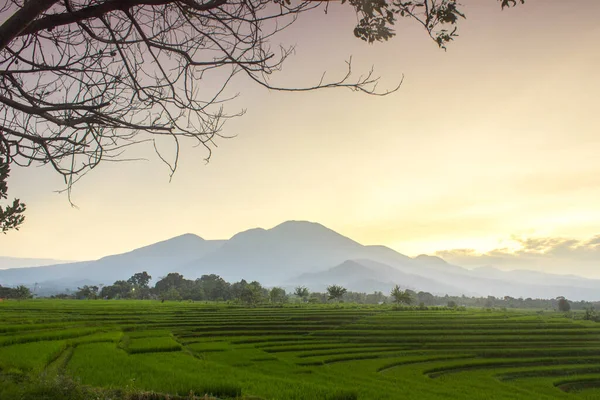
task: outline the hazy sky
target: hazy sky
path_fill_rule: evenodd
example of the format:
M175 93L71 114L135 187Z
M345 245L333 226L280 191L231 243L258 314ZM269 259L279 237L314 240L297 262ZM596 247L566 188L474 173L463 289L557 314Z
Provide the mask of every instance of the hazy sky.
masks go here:
M384 86L392 87L405 74L403 87L392 96L377 98L342 90L301 93L272 93L243 80L236 82L242 97L231 106L248 108L246 116L230 122L224 133L238 134L234 139L220 141L208 166L202 149L185 149L175 178L169 183L167 169L148 151L149 162L103 164L78 183L72 196L79 209L71 208L65 196L53 192L63 187L60 178L48 168L13 169L8 192L28 203L27 221L20 231L0 237L0 255L85 260L121 252L187 232L209 239L227 238L242 230L258 226L269 228L289 219L315 220L364 244L385 244L407 255L455 249L473 249L478 252L509 248L504 253L526 248L525 238L567 238L590 244L600 231L600 118L597 95L600 91L599 0L528 0L526 5L502 12L496 0L463 0L468 19L460 24L460 36L444 53L412 21L400 21L396 38L387 43L368 45L352 37L355 18L338 4L331 4L327 16L318 11L304 18L278 38L281 43L296 44L296 53L273 80L280 84L314 84L325 69L332 78L344 73L344 60L352 55L356 72L366 72L373 64ZM596 276L594 263L571 267L570 272Z

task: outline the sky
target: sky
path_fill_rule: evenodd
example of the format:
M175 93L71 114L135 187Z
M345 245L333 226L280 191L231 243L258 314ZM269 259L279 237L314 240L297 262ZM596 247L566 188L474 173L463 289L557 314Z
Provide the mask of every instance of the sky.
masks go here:
M495 0L463 0L467 19L460 22L459 37L444 51L439 49L413 21L399 21L396 37L388 42L369 45L353 37L355 18L345 7L332 2L326 16L321 10L305 16L273 41L296 46L296 51L272 82L284 85L315 84L325 70L331 78L344 74L344 61L351 55L357 75L373 67L382 78L381 87L393 87L404 77L400 91L385 97L373 97L341 89L304 93L272 92L241 79L234 82L241 96L231 104L232 111L245 107L247 114L227 123L225 133L236 137L219 140L208 165L202 148L184 148L177 173L169 183L169 170L147 149L136 149L150 161L102 164L73 187L73 209L64 194L55 193L64 187L61 178L48 168L13 168L8 194L27 202L26 222L21 229L0 237L0 256L86 260L119 253L188 232L210 239L226 239L240 231L256 227L270 228L286 220L312 220L365 244L383 244L407 255L436 254L465 266L494 265L505 269L527 268L600 277L598 241L600 230L600 118L597 95L600 91L598 0L527 0L526 4L503 12Z

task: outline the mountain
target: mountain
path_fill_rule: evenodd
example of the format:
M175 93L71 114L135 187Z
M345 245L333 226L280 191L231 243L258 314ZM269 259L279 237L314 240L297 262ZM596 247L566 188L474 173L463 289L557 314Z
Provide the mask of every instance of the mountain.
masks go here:
M574 281L559 281L563 276L527 271L518 271L517 275L497 270L503 279L493 275L471 274L469 270L462 270L458 272L445 272L431 273L431 269L417 268L411 273L405 273L396 268L370 260L349 260L337 266L318 273L303 274L286 282L286 287L303 285L314 291L323 291L330 284L340 284L350 290L371 292L376 290L388 293L395 284L417 291L424 291L439 295L493 296L500 297L509 296L513 297L552 298L564 296L572 300L592 300L600 298L600 282L573 276ZM532 274L538 278L535 282L518 278Z
M366 259L376 261L410 273L418 263L411 258L384 246L365 246L320 224L306 221L288 221L267 230L258 228L245 231L235 235L213 253L192 262L182 268L184 276L195 277L209 273L217 273L227 280L236 280L245 279L258 280L267 285L276 285L302 273L323 271L350 259ZM423 272L434 271L425 265L421 265Z
M42 283L46 286L55 286L60 288L77 286L82 282L100 284L110 284L117 280L127 279L136 272L146 271L156 279L170 272L178 272L179 266L204 256L222 245L224 241L214 240L205 240L198 236L191 234L186 234L137 249L129 252L105 257L98 260L38 267L9 269L0 271L0 284L8 285Z
M277 284L284 280L304 272L312 272L326 269L347 259L363 254L365 246L317 223L301 221L289 221L267 230L259 228L245 231L235 235L216 251L185 266L182 270L185 276L196 277L208 273L217 273L227 280L236 280L243 279L258 280L266 284Z
M179 272L189 279L197 278L204 274L218 274L228 281L257 280L266 285L285 285L304 284L314 290L322 290L329 284L342 284L352 290L369 292L375 290L387 291L395 284L418 291L427 291L439 294L544 298L563 296L573 300L600 300L600 281L571 276L552 275L533 271L502 271L492 268L470 270L448 263L441 258L425 255L412 258L384 246L363 245L320 224L306 221L288 221L269 229L256 228L241 232L226 240L205 240L193 234L186 234L121 254L108 256L98 260L46 266L0 270L0 285L33 284L38 282L38 287L62 290L86 284L110 284L117 280L127 279L136 272L147 271L156 280L170 272Z
M390 266L371 260L360 259L345 261L339 265L324 271L315 273L305 273L287 282L288 286L304 285L315 291L324 291L329 284L339 284L353 291L363 291L367 292L380 291L388 294L395 284L417 291L428 291L435 294L460 293L465 293L464 290L444 284L433 279L413 274L408 274Z
M0 256L0 269L19 268L27 267L44 266L56 264L60 264L71 263L75 261L48 259L30 258L4 257Z
M585 278L574 275L565 275L553 274L530 270L517 270L505 271L489 266L476 268L470 272L474 275L484 277L492 277L496 279L539 285L541 282L545 285L566 286L584 288L596 288L600 287L600 280Z

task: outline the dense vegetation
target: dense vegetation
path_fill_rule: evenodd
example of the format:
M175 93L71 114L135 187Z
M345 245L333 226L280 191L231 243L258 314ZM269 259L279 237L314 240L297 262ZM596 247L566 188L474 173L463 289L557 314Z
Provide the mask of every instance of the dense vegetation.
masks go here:
M334 304L330 305L299 304L280 306L245 307L229 304L159 301L106 301L28 300L0 302L0 399L143 399L200 398L210 394L219 398L272 399L545 399L600 398L600 324L582 319L585 313L538 312L518 310L492 311L477 309L460 310L444 308L422 310L385 305Z
M4 287L0 285L0 299L19 299L21 300L31 298L32 296L30 289L23 285L18 286L14 288L8 287Z
M333 284L327 287L326 293L310 292L305 286L296 287L292 294L279 287L267 288L257 281L248 282L244 280L232 283L215 274L206 275L194 280L187 279L179 273L171 273L159 279L152 288L150 284L152 278L146 271L135 274L127 280L118 280L111 285L83 286L76 291L51 296L60 299L132 299L212 301L233 303L255 306L261 304L282 304L290 302L306 302L315 304L337 302L364 304L377 304L392 303L418 306L421 309L433 306L441 306L453 308L459 307L536 309L565 311L574 310L589 310L591 316L596 317L594 309L600 307L600 302L590 302L586 301L572 302L562 297L551 299L516 298L508 296L498 298L493 296L477 297L438 295L422 291L417 292L409 289L402 290L397 284L388 295L378 291L372 293L352 292L339 285ZM23 286L13 289L0 287L0 298L30 298L30 292Z

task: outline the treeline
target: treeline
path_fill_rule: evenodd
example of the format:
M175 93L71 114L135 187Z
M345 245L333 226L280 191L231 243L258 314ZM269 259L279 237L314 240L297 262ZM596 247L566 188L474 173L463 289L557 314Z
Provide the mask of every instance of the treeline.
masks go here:
M244 280L232 283L215 274L206 275L194 280L186 279L180 273L170 273L158 280L154 286L150 286L151 276L146 272L135 273L129 280L118 280L111 285L86 286L80 287L75 293L55 295L54 298L95 299L152 299L163 300L222 301L238 302L249 305L265 303L280 304L288 302L299 302L316 303L339 302L366 304L377 304L392 303L423 307L440 306L454 308L459 307L540 309L566 311L599 308L600 302L589 302L585 301L571 302L561 297L554 299L515 298L510 296L496 297L438 296L425 291L401 290L398 285L388 294L378 291L369 294L349 291L338 284L329 286L326 292L310 292L305 286L297 287L290 293L279 287L267 288L257 281L248 282Z
M284 289L277 287L269 289L264 287L257 281L248 282L244 280L233 283L229 283L216 274L204 275L198 279L193 280L185 279L180 273L171 273L157 281L153 288L149 284L152 278L146 271L135 274L127 280L119 280L110 285L104 286L100 285L96 286L85 285L72 294L62 294L51 296L52 298L97 299L155 299L163 301L168 300L217 301L236 301L251 305L267 302L278 303L285 303L288 299L288 295Z
M0 285L0 299L16 299L21 300L31 298L33 297L30 289L23 285L12 288L8 287L4 287Z
M119 280L110 285L85 285L72 294L60 294L51 296L51 298L66 299L136 299L140 300L151 299L164 301L169 300L212 301L236 302L248 305L255 305L264 303L279 304L295 301L310 303L324 303L333 301L341 302L379 304L387 302L387 297L381 292L376 292L372 294L349 292L343 287L336 285L329 286L327 293L311 292L304 286L296 287L293 293L288 293L283 288L277 287L267 288L257 281L248 282L242 279L238 282L231 283L226 281L218 275L210 274L194 280L186 279L180 273L170 273L157 281L153 287L150 286L151 277L146 271L135 274L127 280Z
M553 299L515 298L510 296L498 297L491 296L483 297L468 297L464 296L442 296L444 297L433 296L439 301L446 301L450 303L462 305L469 307L496 308L542 309L566 311L570 309L577 310L582 310L596 306L600 306L600 302L595 302L581 301L577 302L573 301L568 301L562 296Z

